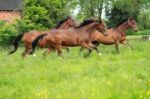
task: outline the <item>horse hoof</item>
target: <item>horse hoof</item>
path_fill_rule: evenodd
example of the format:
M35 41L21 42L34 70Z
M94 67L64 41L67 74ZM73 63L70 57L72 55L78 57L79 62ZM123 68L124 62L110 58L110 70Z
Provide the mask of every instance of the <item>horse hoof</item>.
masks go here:
M102 53L98 53L99 56L102 56Z

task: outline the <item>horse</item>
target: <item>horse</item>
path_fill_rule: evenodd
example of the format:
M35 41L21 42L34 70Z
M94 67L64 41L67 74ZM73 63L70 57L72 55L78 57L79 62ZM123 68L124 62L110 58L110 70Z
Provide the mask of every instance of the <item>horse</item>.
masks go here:
M108 35L106 36L103 35L97 31L93 33L92 34L90 37L90 39L93 45L97 46L101 43L105 45L110 45L115 44L116 51L117 53L121 52L119 50L119 43L130 46L131 49L133 49L131 45L127 42L126 37L126 30L130 28L134 31L136 31L134 32L138 31L138 29L136 21L135 22L134 18L128 18L123 20L119 23L118 23L116 27L114 28L109 29L106 31ZM96 50L99 54L100 56L101 54L98 49L95 48ZM81 47L80 52L84 49L82 48ZM89 50L89 54L93 51Z
M42 34L46 32L47 31L32 31L28 32L25 33L21 34L20 34L17 36L16 37L13 43L14 49L9 53L12 54L18 49L18 43L22 38L23 40L23 41L25 48L24 52L22 54L23 58L24 56L25 58L26 54L31 54L28 52L30 52L32 44L32 41L37 37ZM75 23L74 19L69 16L67 18L59 22L59 24L53 29L62 29L66 30L70 28L70 27L74 27L72 28L76 27L76 23ZM66 49L68 50L67 47ZM50 29L49 31L51 31Z
M98 32L104 34L102 35L107 35L106 31L106 27L104 23L100 20L89 19L85 20L79 25L79 26L74 29L70 30L53 30L47 33L41 35L34 40L32 44L32 49L31 53L34 53L36 47L39 41L43 44L43 47L47 47L50 49L46 51L45 54L46 56L46 52L48 54L54 49L56 49L59 56L61 56L62 52L61 50L63 46L68 47L82 46L83 47L89 50L91 50L92 49L94 45L92 45L89 39L90 35L92 35L93 31L97 30L101 32Z

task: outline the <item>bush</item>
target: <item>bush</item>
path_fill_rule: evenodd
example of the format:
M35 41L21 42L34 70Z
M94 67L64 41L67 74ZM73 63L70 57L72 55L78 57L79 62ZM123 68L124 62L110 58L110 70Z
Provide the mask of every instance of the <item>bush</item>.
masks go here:
M48 29L41 26L43 25L36 25L33 23L28 24L23 20L17 20L16 23L12 24L3 22L4 21L0 21L0 28L1 26L0 31L0 45L2 46L6 45L6 46L11 44L11 43L14 39L16 36L17 35L28 31L35 30L44 30Z
M27 24L34 24L35 28L38 29L42 27L45 28L51 28L55 26L59 21L63 19L70 14L70 9L68 9L69 3L68 5L69 0L24 0L24 1L23 18Z
M127 35L150 35L150 29L145 29L145 30L134 32L130 30L127 32Z
M136 33L133 34L137 35L150 35L150 29L146 29L148 30L139 31Z
M51 23L52 23L48 17L47 15L48 11L43 7L39 6L30 6L32 7L27 7L24 11L24 15L23 19L25 20L25 23L32 25L34 28L35 26L37 30L38 29L42 27L48 27L46 28L50 27Z
M17 29L13 27L15 26L12 25L7 23L3 23L3 26L1 23L3 22L0 22L1 27L0 30L0 45L9 45L10 43L18 32L17 33Z

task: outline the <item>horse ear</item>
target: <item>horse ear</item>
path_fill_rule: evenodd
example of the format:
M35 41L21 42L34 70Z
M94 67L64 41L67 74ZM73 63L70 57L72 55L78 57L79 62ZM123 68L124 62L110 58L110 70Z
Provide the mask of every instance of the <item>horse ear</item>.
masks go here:
M102 23L102 19L100 18L99 17L99 22Z
M67 19L71 19L71 16L67 16Z
M133 17L129 17L128 20L134 20L134 18Z
M128 19L128 22L129 24L132 19L130 16Z

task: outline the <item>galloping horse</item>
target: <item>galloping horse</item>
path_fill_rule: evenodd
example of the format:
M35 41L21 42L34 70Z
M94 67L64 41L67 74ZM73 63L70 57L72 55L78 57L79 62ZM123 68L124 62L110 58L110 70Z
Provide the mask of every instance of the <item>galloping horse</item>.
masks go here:
M43 34L38 37L33 41L32 46L32 53L34 52L37 45L39 41L43 43L44 46L42 47L49 47L49 51L48 49L46 53L45 51L45 55L51 52L53 50L51 49L56 49L59 56L60 54L61 56L62 50L61 52L62 46L73 47L77 46L81 46L89 50L91 50L93 46L92 46L89 38L95 30L101 31L98 33L104 33L102 34L107 35L106 32L106 27L101 20L99 21L93 19L89 19L87 20L86 20L79 26L74 29L70 30L53 30L46 34Z
M126 31L129 27L130 28L135 31L136 31L138 30L136 21L132 18L128 18L124 20L119 23L116 27L117 28L113 28L109 29L106 31L108 34L109 35L105 36L100 33L97 32L99 31L97 31L93 33L92 34L90 37L91 42L96 46L97 45L98 47L99 43L101 43L105 45L110 45L115 44L117 54L118 52L119 54L119 43L123 44L128 45L132 48L132 46L127 43L126 38ZM91 50L89 50L89 55L91 52ZM96 51L99 53L99 52L97 49ZM82 52L83 47L81 50Z
M23 58L27 53L28 55L31 49L32 43L32 42L35 38L42 34L46 32L47 31L29 31L31 32L22 33L24 34L19 34L15 39L13 43L14 48L13 51L10 52L10 54L14 53L17 49L18 47L18 43L21 39L22 37L23 41L25 48L24 52L22 54ZM64 20L60 21L58 25L57 25L55 29L62 29L66 30L70 28L71 27L76 27L76 23L75 23L74 19L70 18L72 17L68 17ZM50 29L49 31L51 31Z

